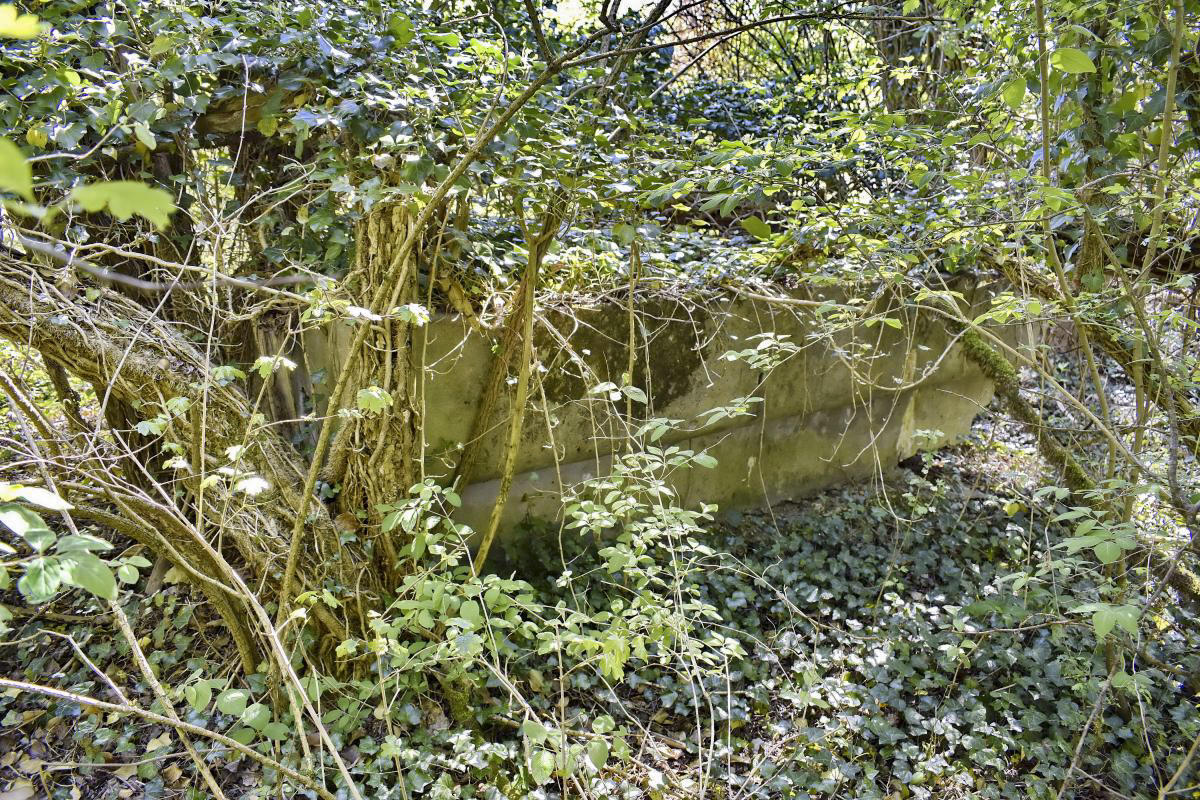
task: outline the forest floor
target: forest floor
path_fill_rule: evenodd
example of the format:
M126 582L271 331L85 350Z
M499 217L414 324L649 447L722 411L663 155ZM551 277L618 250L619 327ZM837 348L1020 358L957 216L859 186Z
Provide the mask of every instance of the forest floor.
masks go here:
M1176 757L1200 729L1197 702L1162 665L1184 663L1200 652L1195 633L1166 612L1158 621L1166 633L1155 653L1121 650L1122 673L1132 677L1097 702L1107 665L1088 616L1071 610L1096 599L1087 581L1059 582L1053 570L1026 580L1060 551L1064 528L1036 509L1039 467L1027 437L987 416L968 443L924 456L921 466L896 472L885 486L848 487L785 506L724 515L709 530L712 555L689 579L720 616L704 624L738 641L745 652L717 673L643 666L610 683L583 669L563 674L554 656L531 652L512 668L534 707L599 731L618 725L625 763L570 783L550 782L525 796L656 798L864 798L1055 797L1075 758L1069 797L1144 797L1148 785L1162 785L1169 753ZM0 800L39 798L206 798L192 765L167 729L10 692L0 695ZM375 722L335 736L368 797L521 797L522 737L496 713L473 728L458 727L436 701L426 698L397 707L389 747ZM107 691L91 664L146 708L154 702L96 602L75 592L53 607L21 612L0 645L0 674L102 697ZM178 686L196 672L231 677L221 638L196 618L207 613L182 583L169 583L151 598L134 591L127 608L163 682ZM229 798L283 797L258 764L202 747ZM212 709L186 712L187 720L225 731L233 719ZM557 592L550 574L534 582L549 603ZM406 777L396 781L397 755Z

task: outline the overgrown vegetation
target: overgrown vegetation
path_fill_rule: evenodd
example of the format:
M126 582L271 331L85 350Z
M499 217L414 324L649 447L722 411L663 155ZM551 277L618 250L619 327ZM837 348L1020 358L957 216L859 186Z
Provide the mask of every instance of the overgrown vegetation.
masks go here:
M870 2L521 3L46 0L0 6L0 453L0 799L38 797L713 797L1181 797L1200 787L1200 469L1200 355L1196 273L1200 116L1200 7L1190 0L965 4L949 0ZM968 446L913 455L949 436L914 422L944 373L991 381L996 400ZM831 451L795 453L824 465L819 486L849 475L873 481L789 505L785 448L820 440ZM811 383L844 388L844 402L780 418L778 393ZM753 485L756 508L733 509L689 489ZM469 383L444 390L455 364L475 364ZM697 394L690 369L719 393ZM737 346L712 349L726 326Z

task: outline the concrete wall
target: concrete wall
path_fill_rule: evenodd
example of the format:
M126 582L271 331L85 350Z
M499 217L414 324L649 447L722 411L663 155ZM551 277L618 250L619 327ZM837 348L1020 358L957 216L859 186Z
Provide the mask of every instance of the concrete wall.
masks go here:
M920 449L942 445L966 434L975 415L992 397L991 383L966 361L939 320L933 317L898 319L900 325L851 326L828 336L829 320L817 325L812 307L786 307L753 300L707 301L703 308L681 301L659 299L636 306L637 359L633 382L650 398L647 405L634 403L634 428L649 416L682 420L686 430L670 431L655 444L707 451L718 460L717 468L681 470L671 481L685 503L714 502L724 509L757 506L795 498L829 486L880 474ZM552 520L559 515L561 487L607 472L610 456L628 447L624 399L616 403L588 391L604 380L619 384L628 364L628 309L615 303L575 309L541 308L536 345L542 369L533 388L518 460L518 472L505 514L508 527L528 516ZM441 477L452 473L461 444L470 434L496 337L471 331L460 319L443 316L420 331L414 352L425 351L426 474ZM500 401L480 453L473 484L463 490L462 521L478 529L485 523L497 493L510 410L507 399ZM723 354L755 347L764 331L784 338L798 349L769 374L742 361L724 360ZM751 415L702 425L711 410L744 396L762 397ZM329 374L336 374L337 353L348 337L344 331L331 342L306 342L310 361L330 361ZM833 290L803 299L842 301Z

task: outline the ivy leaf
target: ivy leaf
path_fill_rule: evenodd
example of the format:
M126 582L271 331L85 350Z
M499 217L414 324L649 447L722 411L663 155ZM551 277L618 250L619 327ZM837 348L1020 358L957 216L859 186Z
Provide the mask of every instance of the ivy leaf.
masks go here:
M356 401L358 409L370 413L380 412L390 407L393 402L391 395L377 385L358 390Z
M117 581L112 571L106 563L90 552L76 551L63 556L61 562L65 571L66 582L90 592L103 599L114 600L117 596Z
M40 32L39 20L34 14L19 14L16 8L11 4L2 4L0 8L0 36L21 39L35 38Z
M259 356L252 365L252 369L258 372L259 376L264 380L277 370L282 369L290 372L296 368L297 363L285 357L265 356Z
M1054 51L1050 58L1050 62L1053 67L1065 73L1072 74L1077 74L1095 72L1096 68L1089 56L1080 49L1065 47Z
M29 201L33 202L32 183L32 170L23 153L13 142L6 138L0 138L0 190L10 191L23 197Z
M741 220L742 227L749 233L759 239L767 240L771 238L772 234L770 226L758 216L752 216Z
M121 222L136 214L143 217L160 229L165 228L175 207L171 197L167 192L136 181L109 181L96 183L74 189L70 197L88 212L97 212L107 207L110 213Z
M234 491L243 493L252 496L260 494L270 488L269 482L256 474L240 479L234 486Z

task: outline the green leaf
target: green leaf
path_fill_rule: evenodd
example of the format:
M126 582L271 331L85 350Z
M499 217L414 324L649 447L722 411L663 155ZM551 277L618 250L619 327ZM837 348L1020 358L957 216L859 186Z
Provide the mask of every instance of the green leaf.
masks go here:
M262 731L265 726L271 721L271 709L262 703L254 703L245 709L240 718L242 723L258 731Z
M55 550L60 554L80 551L87 552L95 551L103 552L112 548L111 544L101 538L87 534L66 535L58 541Z
M1135 606L1129 605L1114 606L1110 605L1098 604L1092 619L1097 638L1100 642L1118 625L1132 635L1137 635L1137 623L1141 613Z
M539 722L535 720L530 719L524 721L521 726L521 732L532 744L537 745L544 743L549 736L549 730Z
M145 122L136 122L133 127L135 135L139 142L149 150L154 151L157 145L156 139Z
M477 627L482 626L483 620L479 604L473 600L466 600L460 607L458 616Z
M217 708L223 713L233 716L240 716L246 709L249 698L249 694L246 690L238 689L229 689L222 692L217 699Z
M70 510L73 506L54 492L38 487L30 487L9 484L11 485L0 486L0 501L8 501L19 499L46 509L59 511Z
M184 687L184 698L195 712L202 713L207 709L212 699L213 692L211 686L208 681L201 681Z
M699 453L692 457L692 462L697 465L702 467L711 469L716 467L718 462L714 457L706 453Z
M771 238L772 234L770 226L758 216L752 216L741 220L742 227L749 233L757 238L765 240Z
M0 8L0 37L5 37L23 39L35 38L40 31L39 20L34 14L19 14L16 8L11 4L2 4Z
M397 12L392 15L389 19L388 26L389 31L395 39L398 46L403 47L410 43L414 36L414 28L410 18L405 14Z
M902 7L902 14L909 15L916 11L920 6L920 0L905 0L905 1Z
M1024 99L1026 92L1026 82L1024 78L1016 78L1005 85L1002 90L1001 95L1002 99L1006 105L1015 110L1019 108Z
M644 404L648 402L647 394L640 388L633 386L626 386L621 389L622 394L636 402Z
M385 390L377 386L371 386L358 391L356 399L357 407L361 410L370 413L380 412L390 407L393 402L391 395Z
M54 543L57 537L47 526L40 515L19 505L11 504L0 505L0 523L25 540L36 552L41 553Z
M598 770L602 769L605 765L609 756L609 746L606 740L602 738L597 738L590 742L587 749L588 757L594 767Z
M32 170L24 155L16 145L6 138L0 138L0 190L14 192L32 203L33 199L32 184Z
M290 734L288 727L282 723L278 722L271 722L263 727L261 732L264 737L276 741L281 741L287 738Z
M251 368L258 372L259 376L264 380L277 370L282 369L290 372L296 368L297 363L285 357L279 356L261 356L256 359ZM243 372L242 377L245 377Z
M143 217L160 229L167 226L170 214L176 209L171 197L166 191L135 181L112 181L96 183L74 189L71 198L88 212L97 212L107 207L110 213L120 221L125 221L135 214Z
M534 781L536 786L540 786L546 783L553 774L555 767L555 756L551 751L543 749L539 749L533 753L530 759L529 767L531 776Z
M256 733L253 729L241 727L230 731L227 735L239 744L248 745L254 740Z
M615 721L610 715L604 714L594 719L591 724L591 729L598 734L604 734L612 732L616 727Z
M56 559L44 558L35 558L27 564L25 573L18 582L18 589L21 593L31 603L38 604L46 601L53 597L61 585L61 569Z
M1077 74L1095 72L1096 68L1089 56L1080 49L1066 47L1055 50L1050 58L1050 62L1053 67L1068 74Z
M113 572L105 562L90 552L79 551L70 553L60 558L65 571L66 582L86 590L103 599L114 600L117 596L117 583Z
M1122 549L1116 542L1110 540L1099 543L1092 549L1102 564L1109 564L1115 562L1121 555Z

